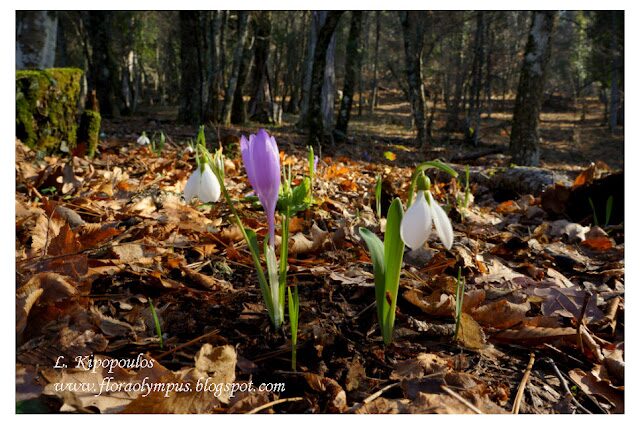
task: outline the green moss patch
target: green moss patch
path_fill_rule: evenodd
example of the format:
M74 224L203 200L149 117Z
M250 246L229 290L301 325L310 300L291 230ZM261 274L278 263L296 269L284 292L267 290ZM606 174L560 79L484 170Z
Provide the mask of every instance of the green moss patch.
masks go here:
M99 112L89 110L85 110L82 115L80 121L80 126L78 132L78 145L85 144L87 148L87 154L92 158L94 154L98 145L99 139L101 120L101 116Z
M44 70L22 70L16 72L16 137L29 146L38 150L54 151L58 149L62 141L66 141L70 149L76 145L77 134L77 108L79 99L82 70L73 68L52 68Z

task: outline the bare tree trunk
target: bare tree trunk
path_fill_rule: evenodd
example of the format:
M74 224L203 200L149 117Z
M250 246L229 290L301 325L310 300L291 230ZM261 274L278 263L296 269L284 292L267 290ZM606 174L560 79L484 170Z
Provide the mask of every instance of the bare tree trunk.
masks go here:
M219 75L220 87L224 87L224 83L226 80L227 58L226 55L226 33L229 17L230 11L221 11L222 16L221 17L220 33L218 51L219 49Z
M491 118L492 110L492 103L493 61L493 55L495 40L495 34L491 23L492 19L490 19L485 25L487 43L487 47L485 55L486 69L484 86L485 110L487 114L487 118Z
M58 17L56 12L44 11L17 11L16 16L16 69L22 69L35 68L40 69L53 67L55 59L58 25Z
M57 30L54 66L57 67L69 67L68 42L68 30L65 26L65 21L64 14L60 13Z
M465 138L475 146L477 146L479 141L481 108L482 71L484 64L484 46L485 24L485 11L478 11L476 17L476 31L474 43L474 56L472 68L472 82L470 92L469 108L466 123L466 133Z
M343 94L337 119L337 123L334 132L334 138L338 141L342 141L346 139L353 101L354 90L356 82L361 66L362 54L363 54L360 42L362 30L363 11L352 11L351 23L349 33L346 52L345 79L343 89Z
M364 49L361 55L360 60L361 64L358 70L357 76L358 92L359 101L358 104L358 116L362 116L365 105L365 98L364 93L365 89L364 76L365 71L368 67L367 61L368 57L369 47L369 36L371 20L367 12L363 12L366 14L363 16L364 26Z
M234 94L238 83L239 73L242 61L244 49L248 33L248 24L249 12L245 11L238 11L238 23L236 45L234 50L232 67L225 94L221 120L224 125L229 125L231 122L231 112Z
M231 114L231 122L235 124L244 124L247 120L247 114L246 107L243 96L244 91L244 87L250 71L253 57L252 51L255 37L248 38L245 43L238 75L238 80L235 92L233 98Z
M465 19L465 21L454 39L452 49L455 54L452 67L455 71L455 78L453 92L453 96L448 105L446 128L447 131L459 131L461 127L460 124L460 111L464 88L465 78L466 73L463 64L464 54L465 50L464 35L466 31L467 24Z
M510 142L510 152L512 156L512 162L519 165L537 166L540 160L539 139L538 132L539 114L543 99L546 69L551 55L551 39L555 22L556 12L550 11L534 11L522 67L513 117L513 121Z
M399 12L403 31L404 40L406 71L409 100L411 104L414 122L417 132L417 142L421 147L428 143L427 137L426 120L426 107L424 87L422 73L422 56L424 44L424 19L423 12L413 11L407 11L403 12Z
M318 32L326 20L327 12L325 11L311 11L311 21L309 37L307 47L307 55L305 61L305 71L303 84L299 121L297 125L304 128L308 126L308 118L311 90L311 85L316 46L318 37Z
M95 90L101 114L106 117L119 116L120 112L117 102L116 95L116 87L118 87L116 63L114 59L111 47L112 12L94 11L90 11L88 17L88 25L92 48L92 54L89 87L89 92Z
M327 56L327 50L332 39L340 18L344 12L342 11L328 11L324 24L319 29L314 53L314 57L311 78L311 86L309 94L309 110L307 118L309 133L309 144L324 143L327 135L325 131L322 113L322 97Z
M608 122L610 131L613 132L616 128L618 124L618 112L620 97L618 78L619 68L619 57L617 51L617 27L618 25L616 17L617 13L615 11L610 13L611 15L611 53L612 57L611 64L611 83L609 101L610 101L609 112L609 118Z
M273 78L272 91L274 104L282 105L284 97L286 96L286 83L283 82L282 87L282 91L280 90L282 78L284 61L283 58L285 55L287 44L283 41L281 42L275 42L275 53L273 63ZM291 19L293 14L290 12L285 12L283 18L285 21L284 34L290 34ZM280 102L277 101L280 96Z
M381 23L381 11L376 11L376 28L374 57L373 70L373 77L371 89L370 103L369 108L370 113L373 113L375 108L378 104L378 70L379 48L380 41Z
M178 116L178 120L183 123L190 124L201 124L205 117L205 112L204 95L206 87L205 65L202 53L203 35L199 24L200 20L200 12L194 11L181 11L179 14L180 36L181 46L180 50L181 66L181 103Z
M265 11L256 12L254 21L255 27L256 43L254 51L254 63L252 79L252 96L249 105L249 113L250 119L262 123L273 123L273 100L271 92L271 85L268 66L271 34L271 12Z
M214 11L206 23L208 45L207 52L209 60L206 61L207 65L207 76L208 94L206 110L209 119L216 123L220 117L219 93L221 89L221 66L220 59L221 55L220 48L220 44L222 20L222 13L219 11Z
M301 30L305 27L306 15L306 11L300 16L300 20L296 19L297 15L293 14L293 30L287 35L287 59L285 83L285 94L282 99L283 111L290 113L298 113L299 109L299 101L301 88L304 78L299 77L305 73L301 72L304 65L304 49L306 45L306 41L304 35L309 32ZM290 97L286 103L286 95ZM302 45L302 49L298 48Z
M323 86L322 87L321 106L323 125L326 131L330 130L333 126L334 122L335 108L336 83L335 66L336 34L334 32L326 52L326 57Z

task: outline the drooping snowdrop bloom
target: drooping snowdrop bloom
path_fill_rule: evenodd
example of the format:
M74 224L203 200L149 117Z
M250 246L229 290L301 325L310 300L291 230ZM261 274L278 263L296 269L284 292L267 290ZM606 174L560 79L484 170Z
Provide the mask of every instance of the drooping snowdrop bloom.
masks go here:
M400 229L401 237L405 244L412 249L420 248L428 239L434 226L439 237L443 244L447 249L451 248L453 241L453 231L451 223L447 215L440 205L433 199L431 192L428 190L418 190L416 198L404 215L402 220Z
M146 135L146 132L143 132L141 136L137 139L136 143L142 146L150 144L150 140L149 139Z
M214 174L209 164L204 164L204 167L198 167L189 178L184 189L184 196L186 201L189 202L196 196L201 202L217 202L221 194L221 190L219 182L217 178Z
M273 248L275 241L275 211L281 182L280 177L281 173L279 152L275 138L269 135L264 129L260 129L257 134L251 134L248 139L243 135L240 141L242 158L247 174L248 179L266 214L269 230L269 243Z

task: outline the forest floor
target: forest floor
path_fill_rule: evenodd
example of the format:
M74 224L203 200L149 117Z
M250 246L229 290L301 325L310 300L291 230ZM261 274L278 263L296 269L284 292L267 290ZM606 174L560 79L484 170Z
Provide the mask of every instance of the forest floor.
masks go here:
M491 118L483 120L481 147L466 146L460 137L434 132L435 143L420 150L413 145L408 107L396 93L387 93L373 116L354 117L351 127L352 142L322 153L314 185L315 203L291 222L289 283L300 287L301 312L296 371L292 371L289 327L275 333L270 327L247 248L224 203L186 205L180 195L196 161L184 149L186 140L195 137L196 127L174 125L175 109L153 108L138 116L106 121L99 155L93 159L40 156L16 142L17 411L139 412L303 412L544 413L618 413L624 411L624 224L619 221L598 228L589 217L573 223L543 208L539 194L524 194L508 201L498 200L481 184L471 184L472 200L466 207L459 203L461 182L435 181L433 192L441 204L449 206L455 234L454 247L448 251L432 236L428 248L405 252L393 344L384 347L377 327L372 266L356 228L364 226L380 235L385 219L376 217L373 189L377 174L383 176L386 204L395 195L406 201L411 166L434 157L449 161L478 151L508 147L509 115L496 103ZM589 100L584 121L576 113L543 112L541 126L543 167L567 173L575 182L571 191L594 187L599 173L605 177L623 168L623 135L606 132L597 103ZM228 158L226 184L233 198L241 200L250 190L239 154L237 135L256 131L255 125L227 129L207 128L209 146L223 145ZM285 117L285 125L269 129L277 138L283 162L291 164L297 179L307 174L305 136L293 128L294 117ZM461 335L454 340L455 278L460 267L466 282ZM266 225L261 208L240 200L238 207L247 225L264 237ZM143 130L149 135L162 129L170 140L159 155L134 142ZM508 166L508 158L502 152L463 162L481 166ZM247 382L285 385L272 391L247 391ZM76 356L90 356L97 361L92 371L77 367ZM197 387L197 383L238 384L240 391ZM139 359L138 363L108 367L110 359ZM164 341L160 344L152 311L156 311ZM54 368L57 361L68 362L68 368Z

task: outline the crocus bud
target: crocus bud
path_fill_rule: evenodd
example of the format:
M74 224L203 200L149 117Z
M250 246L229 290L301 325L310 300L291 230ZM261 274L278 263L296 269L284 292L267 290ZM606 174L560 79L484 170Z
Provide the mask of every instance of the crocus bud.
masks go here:
M215 173L216 174L221 176L224 177L225 171L225 167L224 156L222 153L222 149L218 149L215 153L213 157L213 165Z
M400 231L403 242L412 249L420 248L426 242L430 235L433 226L435 226L438 235L443 244L447 249L451 248L453 241L453 231L451 223L446 213L434 199L429 191L419 190L415 200L404 215L401 223L401 227Z
M184 197L187 202L196 197L202 202L215 202L219 199L221 192L220 184L217 178L214 174L209 165L205 164L202 168L198 167L189 178L184 189Z
M272 246L275 242L275 211L278 198L280 183L280 161L279 152L275 138L269 135L264 129L260 129L256 135L250 134L248 141L244 135L241 138L241 149L242 157L249 181L260 201L265 211L269 228L269 242Z

